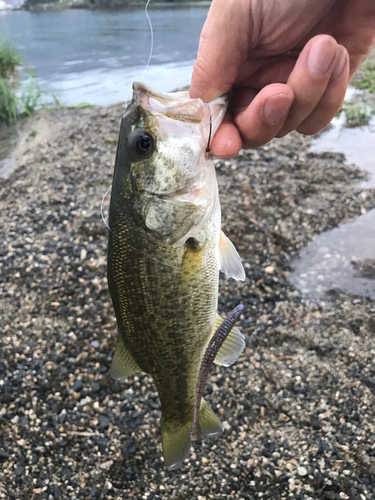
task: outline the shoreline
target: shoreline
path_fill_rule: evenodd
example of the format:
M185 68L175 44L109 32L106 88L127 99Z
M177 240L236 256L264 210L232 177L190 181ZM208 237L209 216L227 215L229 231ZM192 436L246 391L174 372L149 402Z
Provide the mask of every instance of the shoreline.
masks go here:
M70 9L102 11L128 11L144 9L145 7L145 2L138 1L130 2L127 6L121 5L121 0L118 4L115 0L115 5L111 6L95 5L95 3L90 0L63 0L58 3L43 3L37 4L29 8L22 8L12 10L27 11L35 13L48 12L57 12ZM199 0L197 1L188 1L175 4L168 2L155 2L151 1L147 10L168 9L201 8L211 7L211 0Z

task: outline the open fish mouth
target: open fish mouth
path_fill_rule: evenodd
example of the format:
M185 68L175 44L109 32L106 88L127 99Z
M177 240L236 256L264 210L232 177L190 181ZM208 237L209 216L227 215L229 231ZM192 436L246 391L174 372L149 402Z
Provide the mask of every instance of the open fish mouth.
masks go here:
M207 119L210 113L205 103L199 98L190 98L188 91L165 92L158 92L152 89L145 84L138 82L133 82L133 103L139 104L146 110L154 114L161 114L174 120L195 124L198 124ZM209 104L211 108L213 135L221 122L227 107L228 101L228 95L224 95L216 99Z
M179 99L184 100L189 99L189 91L171 92L158 92L154 90L147 85L143 83L139 82L133 82L133 91L146 94L151 97L152 97L160 102L166 102L171 100L177 100Z

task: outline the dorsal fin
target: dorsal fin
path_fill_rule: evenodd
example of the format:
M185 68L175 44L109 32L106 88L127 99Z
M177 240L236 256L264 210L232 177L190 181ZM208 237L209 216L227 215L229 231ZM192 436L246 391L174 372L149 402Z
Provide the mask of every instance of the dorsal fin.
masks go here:
M229 277L239 280L244 281L246 278L245 272L242 264L241 259L236 249L233 244L225 234L221 231L220 239L219 244L219 249L220 267L221 271Z

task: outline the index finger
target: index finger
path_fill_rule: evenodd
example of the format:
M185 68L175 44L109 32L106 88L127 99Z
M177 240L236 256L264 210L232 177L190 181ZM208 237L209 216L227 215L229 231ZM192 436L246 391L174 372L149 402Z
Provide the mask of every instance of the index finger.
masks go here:
M209 102L230 90L236 80L240 66L247 59L249 42L248 38L250 19L249 9L244 7L245 2L240 2L236 0L213 0L207 19L202 30L198 52L197 60L194 66L190 91L190 95L193 99L199 97L205 102Z

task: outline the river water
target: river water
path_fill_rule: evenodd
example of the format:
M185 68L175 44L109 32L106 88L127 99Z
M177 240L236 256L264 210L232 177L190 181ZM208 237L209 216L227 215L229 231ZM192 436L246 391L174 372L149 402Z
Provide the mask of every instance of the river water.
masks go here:
M0 35L5 32L6 36L24 55L24 76L31 67L35 70L47 100L51 100L51 95L55 94L62 104L72 105L84 102L105 105L126 100L131 96L131 85L133 81L139 79L160 91L168 91L189 84L193 65L196 55L200 33L209 8L203 7L154 10L149 11L154 33L154 51L149 68L143 73L149 57L151 36L148 20L143 10L114 12L79 10L68 10L60 12L33 13L21 11L6 11L0 13Z
M299 257L293 264L293 271L289 278L292 284L306 295L315 300L322 298L330 290L338 289L354 294L366 296L375 299L375 208L367 213L351 221L336 228L318 235L311 243L301 250ZM353 163L369 172L369 177L367 181L361 183L362 187L375 188L375 118L367 126L352 128L345 127L345 116L333 119L331 127L312 142L311 150L317 152L334 151L344 153L348 162ZM351 99L356 92L352 89L348 89L347 100Z

